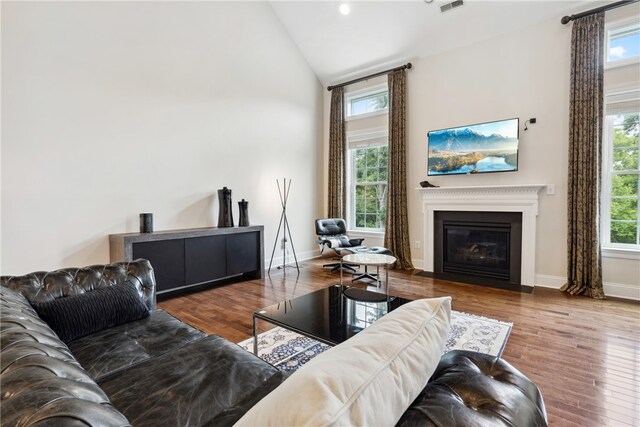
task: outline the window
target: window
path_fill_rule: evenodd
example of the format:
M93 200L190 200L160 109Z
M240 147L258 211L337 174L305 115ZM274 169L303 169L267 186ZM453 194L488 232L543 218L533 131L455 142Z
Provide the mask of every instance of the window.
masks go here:
M373 303L351 300L347 306L347 311L348 325L354 327L358 330L361 330L371 325L383 316L388 313L387 304Z
M388 147L386 130L353 133L347 137L349 147L347 160L349 165L347 174L348 182L348 223L352 229L373 231L380 232L385 230L387 191L388 163Z
M610 95L606 96L603 157L602 218L603 246L611 248L640 250L639 184L640 172L640 144L639 140L640 120L640 91L636 90L628 92Z
M382 85L372 89L352 93L346 95L346 118L363 117L372 115L385 113L388 109L389 98L388 95L388 89L386 85Z
M607 67L615 67L637 62L640 60L640 21L636 20L632 21L626 21L614 23L607 27L606 34L606 54L605 61Z

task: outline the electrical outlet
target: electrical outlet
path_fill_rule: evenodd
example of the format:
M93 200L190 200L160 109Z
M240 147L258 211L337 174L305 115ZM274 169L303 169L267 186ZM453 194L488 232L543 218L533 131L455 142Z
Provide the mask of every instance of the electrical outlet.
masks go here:
M546 186L547 192L546 190L547 195L555 195L555 190L556 192L555 185L556 184L549 184Z
M414 245L416 249L420 249L421 247L421 241L416 240L414 244Z

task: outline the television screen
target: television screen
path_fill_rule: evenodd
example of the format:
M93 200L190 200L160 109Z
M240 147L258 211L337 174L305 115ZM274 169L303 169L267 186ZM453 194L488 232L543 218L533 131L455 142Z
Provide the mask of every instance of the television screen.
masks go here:
M429 131L428 136L428 175L464 174L493 172L516 171L518 166L519 118L509 119L441 130Z

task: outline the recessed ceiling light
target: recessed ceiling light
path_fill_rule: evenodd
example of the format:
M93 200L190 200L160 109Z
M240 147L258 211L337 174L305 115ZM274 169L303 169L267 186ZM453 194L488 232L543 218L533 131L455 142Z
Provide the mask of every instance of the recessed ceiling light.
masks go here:
M350 14L350 7L347 3L343 3L339 6L339 10L342 15L346 15L345 16Z

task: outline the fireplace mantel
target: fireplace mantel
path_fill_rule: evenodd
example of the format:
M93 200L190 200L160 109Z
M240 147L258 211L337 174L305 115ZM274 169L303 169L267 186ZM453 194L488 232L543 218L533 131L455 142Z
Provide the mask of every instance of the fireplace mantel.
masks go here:
M538 192L546 185L540 184L529 185L471 186L418 188L422 195L424 235L424 271L434 272L434 211L471 211L494 212L522 212L522 248L521 285L534 286L535 276L536 228L536 219L538 212Z

